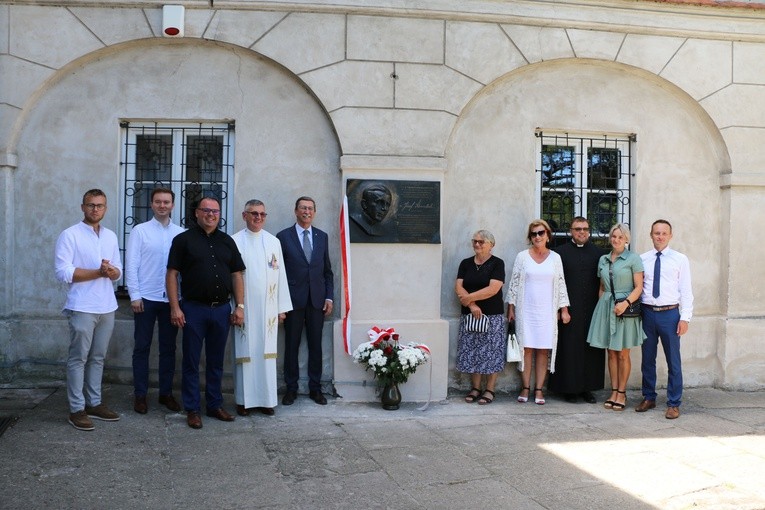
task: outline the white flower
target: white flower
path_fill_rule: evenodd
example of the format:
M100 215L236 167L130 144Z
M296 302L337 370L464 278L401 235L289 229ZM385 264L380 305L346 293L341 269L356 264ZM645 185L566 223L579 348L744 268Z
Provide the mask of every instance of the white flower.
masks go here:
M369 365L374 367L375 366L384 367L387 363L387 359L384 355L382 350L376 349L371 352L368 362Z

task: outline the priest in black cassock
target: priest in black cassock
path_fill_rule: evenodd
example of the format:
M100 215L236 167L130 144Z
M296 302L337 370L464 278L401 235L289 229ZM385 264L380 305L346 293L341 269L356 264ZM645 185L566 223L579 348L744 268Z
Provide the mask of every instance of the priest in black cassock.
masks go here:
M569 309L571 320L568 324L559 323L559 330L555 371L550 376L548 386L550 390L563 395L568 402L575 403L580 396L587 403L597 402L592 392L604 388L605 368L604 350L591 347L586 340L593 312L597 302L600 281L597 275L598 260L605 252L589 241L590 233L588 219L579 216L572 220L570 231L572 240L554 249L562 259L566 285L571 303Z

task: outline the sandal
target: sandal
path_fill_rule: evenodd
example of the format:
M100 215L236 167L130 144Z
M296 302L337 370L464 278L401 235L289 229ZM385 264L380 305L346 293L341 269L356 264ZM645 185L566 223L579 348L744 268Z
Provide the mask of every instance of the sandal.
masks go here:
M524 403L528 401L528 396L524 397L519 395L517 398L517 402L522 403ZM530 387L522 387L522 388L521 392L530 390Z
M603 405L605 409L612 409L614 402L615 401L610 400L606 400ZM614 392L618 392L618 389L616 388L612 388L611 391Z
M624 404L616 402L613 402L612 406L612 410L615 411L623 411L626 407L626 390L624 391L617 391L618 394L624 394L625 396L625 402Z
M477 388L473 387L468 394L464 397L465 402L469 403L473 403L474 402L481 396L481 392L480 388Z
M542 394L542 398L536 398L534 399L536 404L539 405L544 405L546 402L544 398L543 390L541 389L535 389L535 394L538 392Z
M493 391L486 389L478 400L478 404L481 405L487 405L493 402L495 395ZM491 398L490 398L485 394L491 394Z

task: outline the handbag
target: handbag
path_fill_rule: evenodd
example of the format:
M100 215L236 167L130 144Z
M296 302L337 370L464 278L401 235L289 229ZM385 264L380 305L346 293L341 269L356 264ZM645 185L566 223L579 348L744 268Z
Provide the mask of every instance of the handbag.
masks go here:
M489 330L489 317L483 314L478 318L475 318L472 314L465 314L465 331L470 332L487 333Z
M641 303L640 299L639 299L632 303L628 303L628 306L622 314L617 317L621 318L635 318L641 316ZM627 298L617 299L615 298L613 278L613 271L612 266L609 269L609 276L611 288L612 297L614 298L615 304L621 302L626 301Z
M515 328L515 321L508 322L508 334L507 349L506 362L518 362L522 361L522 350L519 343L517 339Z

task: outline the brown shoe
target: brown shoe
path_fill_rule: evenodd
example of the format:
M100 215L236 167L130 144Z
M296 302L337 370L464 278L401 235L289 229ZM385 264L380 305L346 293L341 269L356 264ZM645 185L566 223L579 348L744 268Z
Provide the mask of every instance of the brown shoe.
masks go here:
M180 412L181 408L180 404L175 400L172 394L168 395L160 395L158 399L158 403L165 406L171 411L176 412Z
M665 416L666 419L675 419L679 417L680 416L680 412L679 407L668 407Z
M84 410L82 410L75 413L71 413L69 416L68 421L72 426L78 430L87 431L91 431L95 428L92 422Z
M213 410L209 410L205 413L208 417L212 417L225 422L231 422L235 420L234 416L230 415L223 407Z
M193 411L189 411L187 414L187 422L188 426L194 429L201 429L203 425L202 426L202 421L199 412Z
M146 396L134 396L134 411L140 414L146 414L148 410L147 401Z
M273 408L265 407L255 407L254 410L268 416L272 416L276 413L275 412Z
M245 417L250 415L250 409L245 408L243 405L236 404L236 411L237 415Z
M636 412L645 412L656 407L656 404L654 400L650 400L644 399L643 400L635 409Z
M90 418L94 418L105 421L117 421L120 419L120 415L110 410L105 404L102 403L94 407L86 406L85 411Z

